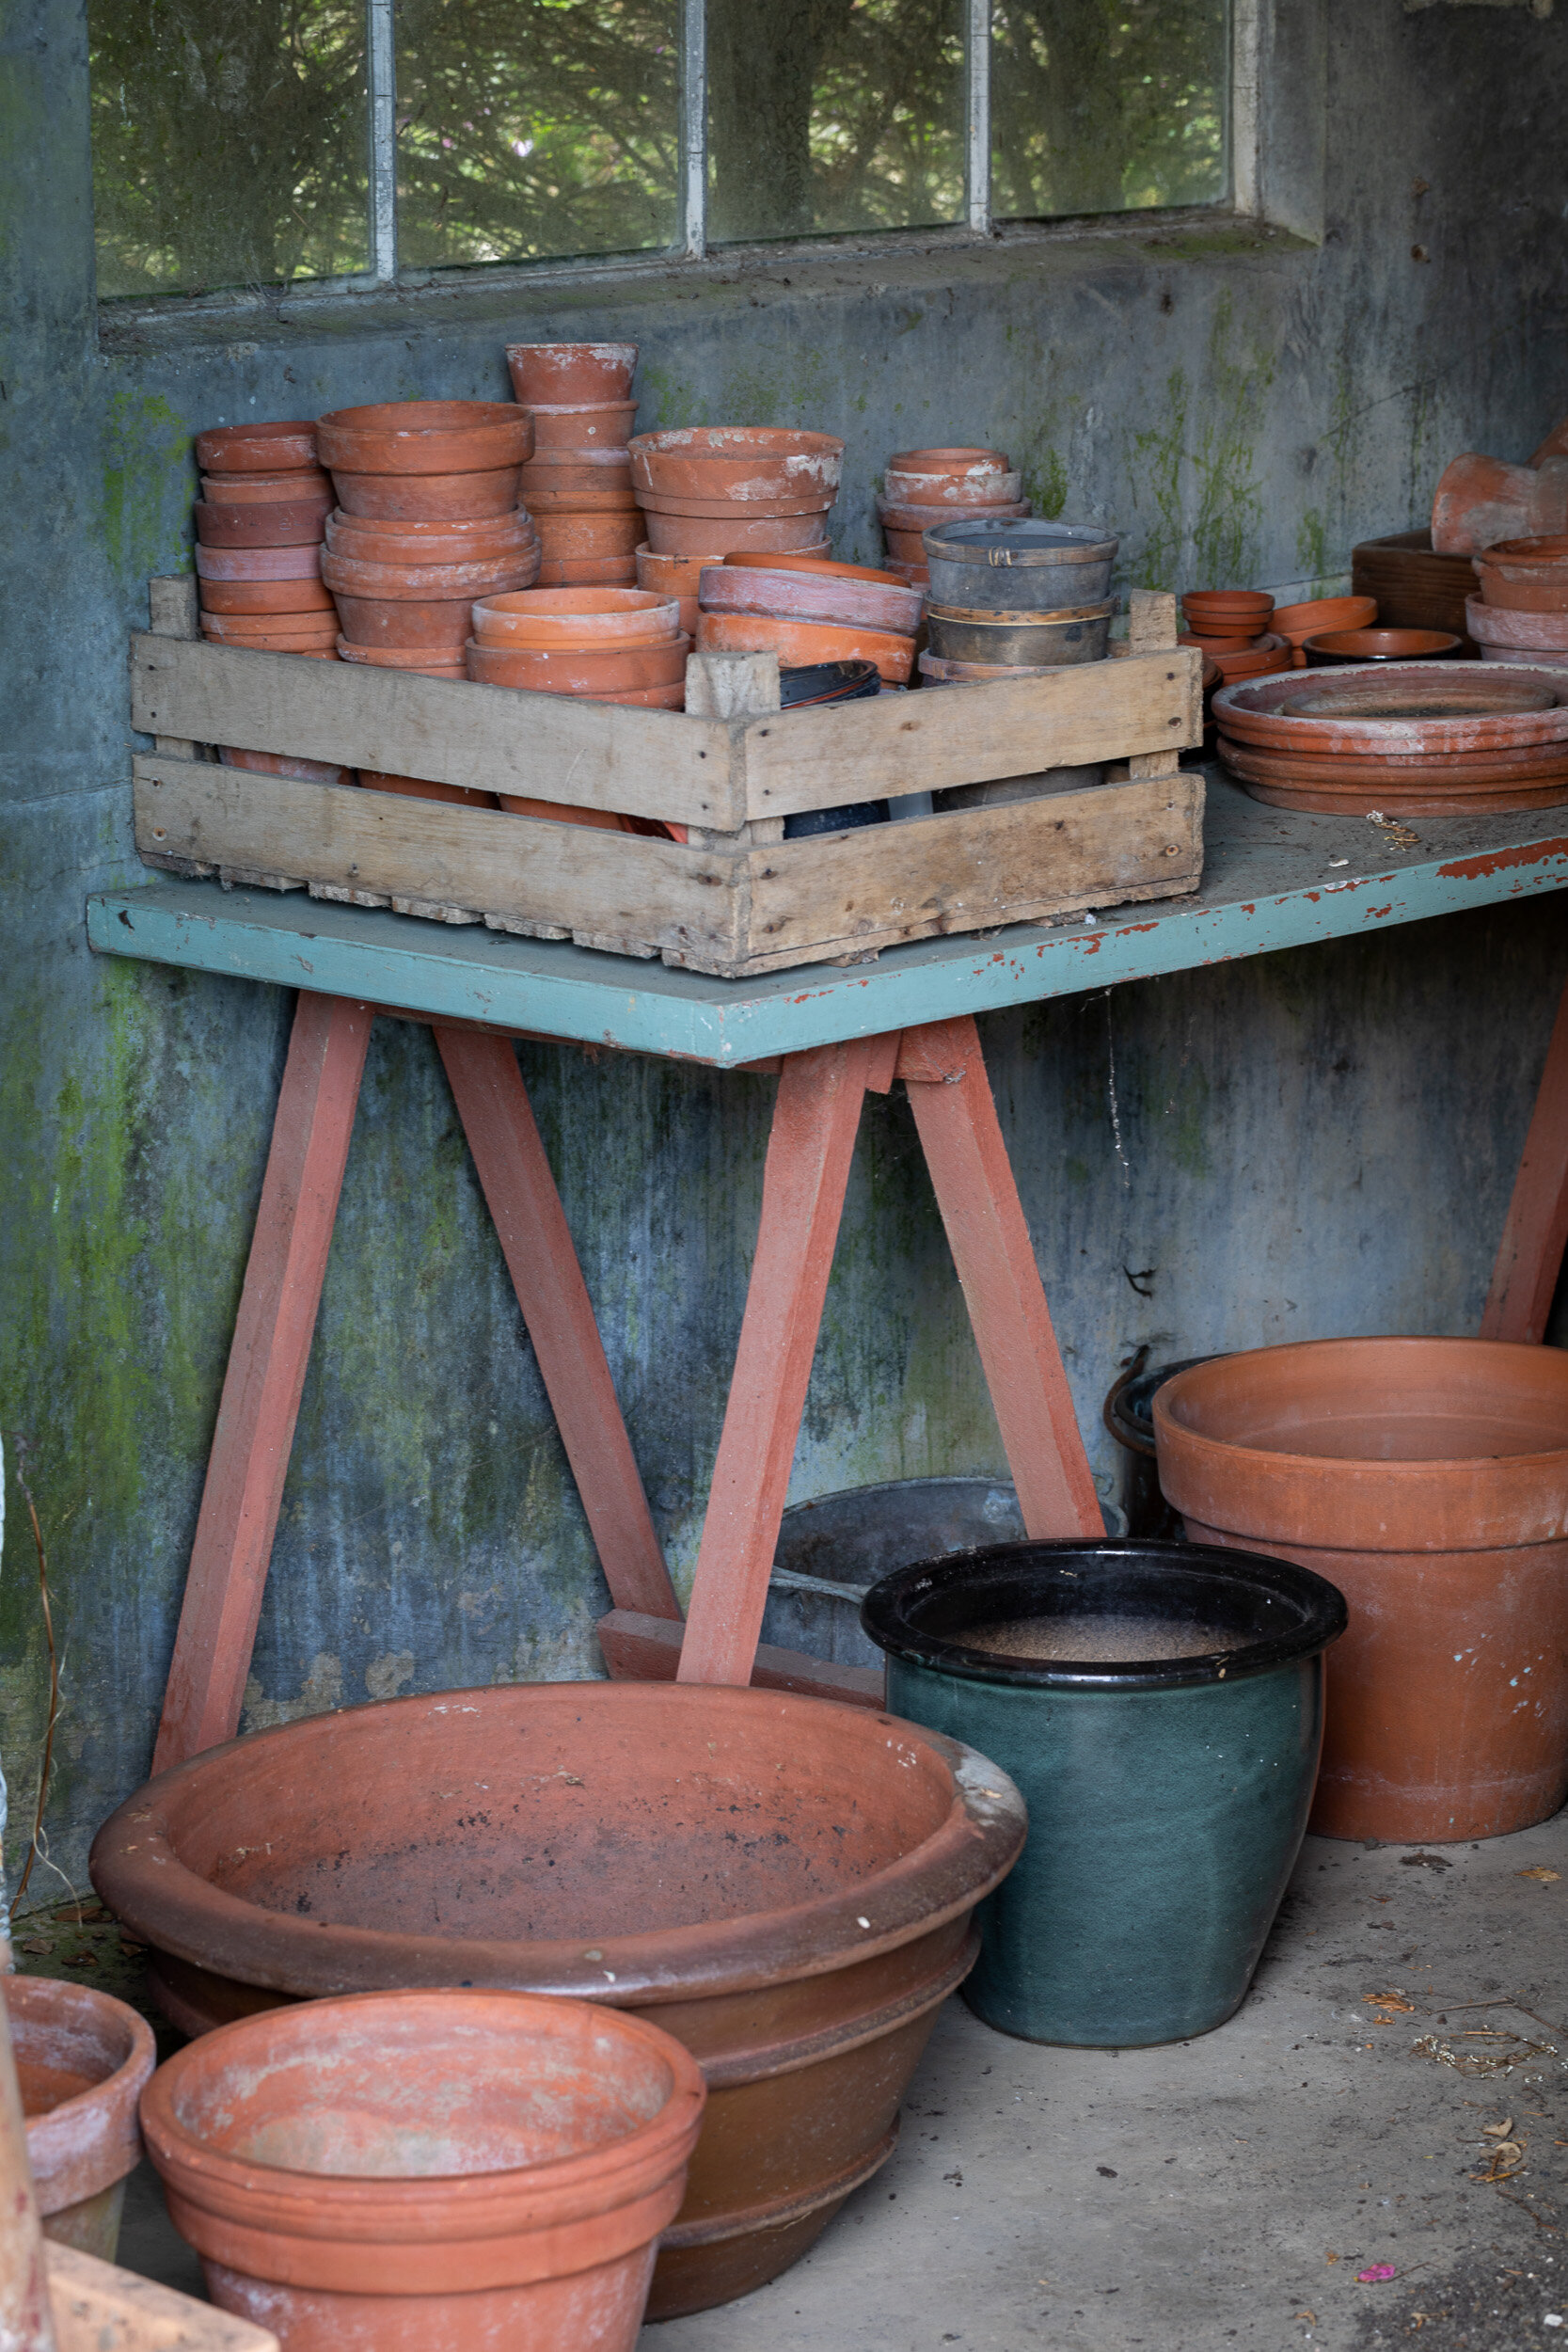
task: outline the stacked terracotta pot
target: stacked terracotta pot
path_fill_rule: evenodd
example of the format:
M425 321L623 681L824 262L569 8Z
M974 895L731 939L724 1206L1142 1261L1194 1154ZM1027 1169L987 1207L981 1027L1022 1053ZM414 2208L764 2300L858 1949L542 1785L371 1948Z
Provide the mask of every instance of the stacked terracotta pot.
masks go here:
M808 556L741 554L700 569L698 649L703 652L774 651L784 670L830 662L872 660L885 686L905 686L911 677L924 598L891 573Z
M1321 598L1272 610L1270 633L1291 648L1292 667L1308 667L1307 642L1323 634L1364 630L1377 624L1378 605L1372 596L1355 595L1335 598Z
M1267 592L1219 590L1187 593L1181 600L1188 631L1180 638L1180 644L1196 646L1219 672L1222 684L1266 675L1293 667L1293 647L1270 628L1275 600Z
M539 548L531 520L519 501L520 470L531 445L530 421L510 403L405 402L342 409L319 420L317 446L333 477L339 505L327 519L322 576L333 594L341 626L338 651L344 660L461 679L474 598L531 585L539 568Z
M684 620L692 620L703 565L721 564L731 552L831 558L825 517L837 499L845 444L830 435L779 428L721 426L673 429L638 437L630 444L633 482L644 517L645 538L637 555L639 585L682 601Z
M889 568L906 584L926 588L930 582L923 539L924 532L974 512L991 519L1024 518L1032 513L1030 502L1021 497L1022 477L1003 453L978 447L939 447L897 453L887 462L878 511L887 543Z
M1483 661L1527 661L1537 666L1568 667L1568 535L1528 536L1497 543L1473 560L1481 593L1467 599L1465 610L1467 632L1480 647Z
M516 344L505 348L515 396L533 424L532 451L522 476L523 500L534 520L541 546L540 586L633 585L636 580L636 550L642 534L627 449L637 406L630 389L639 351L632 342Z

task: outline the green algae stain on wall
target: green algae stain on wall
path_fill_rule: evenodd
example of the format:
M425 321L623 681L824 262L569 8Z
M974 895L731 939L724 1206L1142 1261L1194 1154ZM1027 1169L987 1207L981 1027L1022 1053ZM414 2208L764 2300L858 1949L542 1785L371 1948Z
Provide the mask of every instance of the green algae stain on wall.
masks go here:
M1195 389L1179 367L1166 379L1165 422L1132 436L1130 473L1135 505L1152 509L1152 518L1132 573L1141 586L1169 589L1243 584L1259 565L1265 518L1264 489L1257 475L1253 437L1260 427L1275 369L1274 356L1259 342L1237 352L1232 297L1227 291L1216 299L1203 381Z
M171 563L189 568L182 532L193 490L190 428L160 394L113 393L108 404L103 435L103 534L109 559L121 577L134 580L170 567Z

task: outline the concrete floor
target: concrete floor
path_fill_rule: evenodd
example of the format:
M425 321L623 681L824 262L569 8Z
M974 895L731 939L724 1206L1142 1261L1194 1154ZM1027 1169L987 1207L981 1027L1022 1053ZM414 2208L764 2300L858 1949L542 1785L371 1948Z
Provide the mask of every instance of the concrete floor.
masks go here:
M1292 2352L1301 2344L1350 2352L1418 2341L1422 2352L1514 2352L1568 2342L1568 1813L1520 1836L1433 1851L1308 1841L1248 2001L1229 2026L1197 2042L1143 2052L1096 2053L1028 2045L989 2031L955 1999L943 2013L905 2109L902 2145L884 2171L851 2201L806 2262L742 2303L643 2331L642 2352ZM198 2293L199 2277L145 2169L133 2185L120 2260ZM1523 2167L1493 2184L1486 2126L1508 2121ZM1462 2059L1464 2072L1418 2047L1426 2035ZM1376 2266L1395 2276L1363 2284L1355 2274Z

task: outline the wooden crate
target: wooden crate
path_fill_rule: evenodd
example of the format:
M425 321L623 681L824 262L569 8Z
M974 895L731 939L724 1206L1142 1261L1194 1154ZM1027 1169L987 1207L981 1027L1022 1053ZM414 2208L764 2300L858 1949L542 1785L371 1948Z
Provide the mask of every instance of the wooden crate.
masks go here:
M818 961L857 961L909 941L1192 892L1201 879L1203 779L1176 761L1202 734L1198 656L1174 644L1053 675L732 721L609 705L207 644L157 632L132 640L133 724L155 738L155 751L135 758L135 839L144 861L167 870L282 889L639 956L733 978ZM686 844L229 769L202 753L214 743L683 822ZM1082 764L1126 761L1131 772L1101 787L785 843L782 820L798 812ZM190 626L186 581L153 582L154 621ZM1164 598L1153 627L1173 638Z

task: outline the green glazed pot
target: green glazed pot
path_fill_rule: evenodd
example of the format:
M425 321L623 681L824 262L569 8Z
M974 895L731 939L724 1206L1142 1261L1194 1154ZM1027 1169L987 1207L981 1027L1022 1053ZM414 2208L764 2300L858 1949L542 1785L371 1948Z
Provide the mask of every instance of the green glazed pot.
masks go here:
M1317 1771L1323 1720L1323 1652L1346 1626L1345 1601L1327 1581L1288 1563L1227 1549L1174 1543L1073 1541L1006 1544L911 1566L883 1579L866 1597L862 1623L888 1657L888 1710L976 1747L1012 1776L1028 1804L1030 1830L1020 1864L981 1910L982 1955L963 1994L985 2023L1030 2041L1121 2048L1184 2040L1224 2024L1243 1999L1302 1843ZM961 1645L965 1629L1006 1619L1069 1614L1164 1620L1214 1629L1214 1647L1201 1655L1105 1663L1014 1658Z

